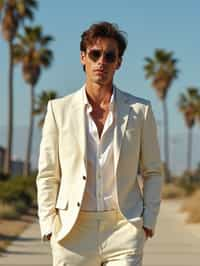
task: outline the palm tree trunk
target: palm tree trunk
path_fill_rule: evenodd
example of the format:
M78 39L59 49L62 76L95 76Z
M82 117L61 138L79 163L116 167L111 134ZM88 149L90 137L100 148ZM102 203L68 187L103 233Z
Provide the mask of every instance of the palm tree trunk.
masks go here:
M190 175L191 170L191 166L192 152L192 129L190 126L188 129L188 143L187 158L187 170Z
M164 175L166 183L169 183L171 180L170 174L169 157L169 142L168 125L168 116L166 100L165 98L163 101L163 110L164 128Z
M12 152L13 134L13 75L14 67L13 60L13 56L12 41L10 41L9 44L9 60L8 79L8 117L7 136L7 145L5 153L4 164L4 174L9 175L11 172L11 160Z
M30 173L31 160L32 142L33 133L34 125L34 118L33 114L34 108L34 86L31 86L30 91L31 92L30 99L30 109L29 120L28 137L26 150L26 154L25 159L23 173L24 176L28 176Z

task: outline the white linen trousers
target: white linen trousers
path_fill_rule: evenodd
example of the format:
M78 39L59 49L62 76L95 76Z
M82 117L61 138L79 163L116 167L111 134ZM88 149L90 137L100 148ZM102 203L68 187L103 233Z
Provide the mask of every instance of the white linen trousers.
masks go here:
M143 218L139 217L129 222L122 216L118 210L112 210L110 211L103 211L99 212L91 211L80 211L77 221L69 234L60 242L57 242L52 234L51 244L53 259L53 266L142 266L143 250L146 238L143 226Z

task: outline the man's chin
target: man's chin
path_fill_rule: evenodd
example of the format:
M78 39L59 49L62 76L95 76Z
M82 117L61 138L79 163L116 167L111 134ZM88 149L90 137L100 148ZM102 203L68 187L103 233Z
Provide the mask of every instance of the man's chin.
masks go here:
M94 77L93 82L99 85L105 85L109 83L107 79L101 78L95 78Z

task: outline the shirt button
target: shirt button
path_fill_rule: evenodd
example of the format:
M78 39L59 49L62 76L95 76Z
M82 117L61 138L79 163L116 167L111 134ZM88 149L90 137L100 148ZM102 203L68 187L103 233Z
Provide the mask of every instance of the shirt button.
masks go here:
M86 180L86 176L83 176L83 179Z
M80 203L78 202L77 201L77 206L80 207Z

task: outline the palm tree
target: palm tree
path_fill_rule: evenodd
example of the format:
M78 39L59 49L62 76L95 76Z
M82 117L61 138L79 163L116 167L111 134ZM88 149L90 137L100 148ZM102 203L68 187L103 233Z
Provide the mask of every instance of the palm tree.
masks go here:
M14 60L13 49L13 42L19 27L20 23L23 23L26 18L33 20L33 9L37 9L37 1L33 0L0 0L0 10L1 28L2 34L4 38L8 43L9 51L9 58L8 81L8 117L7 140L7 146L5 154L4 167L4 174L10 174L11 162L12 149L13 135L13 75L14 65L13 58Z
M152 85L163 104L163 108L164 130L164 174L166 183L171 181L169 162L169 153L168 120L168 115L166 101L168 91L171 85L173 80L177 78L178 74L178 70L176 66L178 61L173 56L173 52L168 52L162 49L156 49L153 58L147 57L145 59L146 63L144 67L146 79L152 78Z
M199 98L198 89L194 87L189 87L184 95L184 93L183 92L180 96L178 103L179 110L183 113L186 125L187 125L188 129L188 138L187 157L187 172L190 173L191 173L191 169L192 151L192 129L195 124L195 120L197 116L198 106L198 100Z
M197 103L196 116L198 122L200 123L200 92L197 97Z
M30 166L30 159L32 146L32 142L34 119L33 113L34 111L34 100L35 96L34 93L35 87L40 77L42 68L45 67L45 68L50 67L51 63L53 59L53 53L48 47L49 43L53 40L52 36L48 35L43 35L43 31L41 26L36 26L34 27L25 27L24 30L25 31L24 35L17 34L18 43L14 44L14 50L16 63L22 63L22 68L23 76L26 83L30 85L30 112L29 123L28 138L24 166L23 173L25 176L29 175L30 169L29 164Z
M47 105L49 100L56 99L58 96L56 91L51 90L49 91L44 91L39 95L38 96L35 102L35 106L34 113L32 114L41 116L41 117L38 123L38 127L41 128L43 127L44 122L47 109Z

